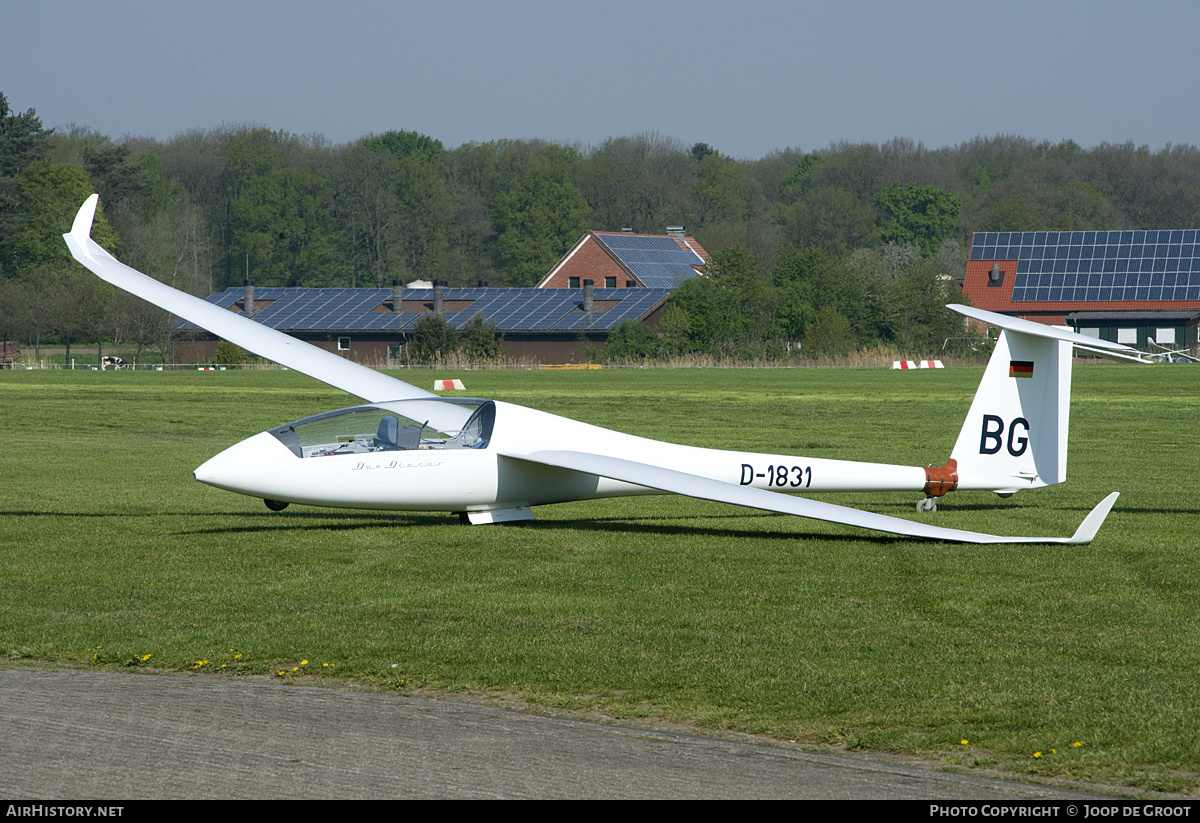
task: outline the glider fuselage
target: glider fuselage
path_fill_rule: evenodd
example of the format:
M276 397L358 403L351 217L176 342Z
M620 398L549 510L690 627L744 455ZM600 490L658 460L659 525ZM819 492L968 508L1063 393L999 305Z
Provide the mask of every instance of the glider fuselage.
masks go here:
M788 492L859 491L921 491L927 479L924 468L704 448L668 443L617 432L509 403L486 401L456 401L494 407L494 418L487 436L471 445L460 444L452 433L434 433L426 427L422 438L406 448L391 448L374 435L380 418L393 415L405 423L417 419L404 413L414 400L363 406L361 415L347 414L314 424L324 426L315 443L290 443L280 432L305 434L308 426L303 419L251 437L218 454L195 471L196 479L209 485L252 496L283 502L385 510L460 511L539 505L585 499L663 493L656 489L520 459L519 454L558 450L598 452L745 487ZM438 401L422 400L422 411Z

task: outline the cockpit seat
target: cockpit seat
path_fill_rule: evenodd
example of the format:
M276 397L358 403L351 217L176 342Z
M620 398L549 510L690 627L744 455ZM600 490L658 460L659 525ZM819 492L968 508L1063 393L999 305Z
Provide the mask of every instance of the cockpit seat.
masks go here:
M380 420L375 441L372 445L373 450L379 451L390 450L398 448L397 440L399 432L399 422L397 418L389 416L385 416Z
M422 427L414 425L400 426L398 418L387 416L380 420L376 436L372 445L372 450L376 451L397 450L414 450L419 448L421 436Z

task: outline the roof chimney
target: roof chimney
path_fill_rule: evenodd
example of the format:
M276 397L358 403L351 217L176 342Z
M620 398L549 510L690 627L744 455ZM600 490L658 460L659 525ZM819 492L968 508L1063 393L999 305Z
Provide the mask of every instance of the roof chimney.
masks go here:
M679 225L675 226L666 226L666 233L671 236L676 238L681 241L685 241L685 230L683 226Z
M444 302L443 293L443 288L446 281L442 280L435 280L433 284L433 310L435 314L442 315Z
M243 311L246 317L252 317L255 313L255 296L254 283L252 279L244 279Z
M392 311L397 313L403 311L403 285L401 279L392 279Z
M588 278L583 281L583 310L589 314L594 311L594 282Z

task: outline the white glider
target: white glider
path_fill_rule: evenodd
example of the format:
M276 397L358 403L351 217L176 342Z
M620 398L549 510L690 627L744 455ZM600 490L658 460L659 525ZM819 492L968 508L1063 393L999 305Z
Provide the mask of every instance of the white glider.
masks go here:
M98 199L94 194L82 206L65 240L74 258L99 277L248 350L364 399L368 404L296 420L241 441L195 469L195 478L206 484L263 499L275 511L296 504L406 511L448 511L473 524L531 519L533 506L595 498L672 493L924 539L974 543L1089 543L1119 496L1115 491L1096 506L1071 537L998 536L929 525L780 493L839 491L912 491L926 494L918 509L934 511L936 499L954 489L989 490L1004 495L1065 480L1072 344L1126 348L1055 328L960 306L950 308L1003 329L948 463L937 469L698 448L635 437L504 402L439 397L169 287L120 263L89 237Z

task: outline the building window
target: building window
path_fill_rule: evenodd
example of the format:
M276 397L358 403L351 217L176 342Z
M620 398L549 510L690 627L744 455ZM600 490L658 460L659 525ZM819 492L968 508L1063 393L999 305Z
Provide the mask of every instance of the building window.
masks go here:
M568 277L568 288L580 288L580 277Z
M403 359L403 346L399 345L387 345L387 356L389 361L395 361Z
M1159 344L1170 345L1174 345L1176 341L1175 328L1157 328L1155 342Z
M338 337L337 345L338 351L349 351L351 347L351 337Z
M1137 342L1137 330L1134 328L1119 328L1117 332L1117 342L1124 344L1135 345Z
M614 275L609 277L605 277L605 288L617 288L617 279Z
M637 287L636 281L632 280L626 280L625 285L626 288L633 288Z

